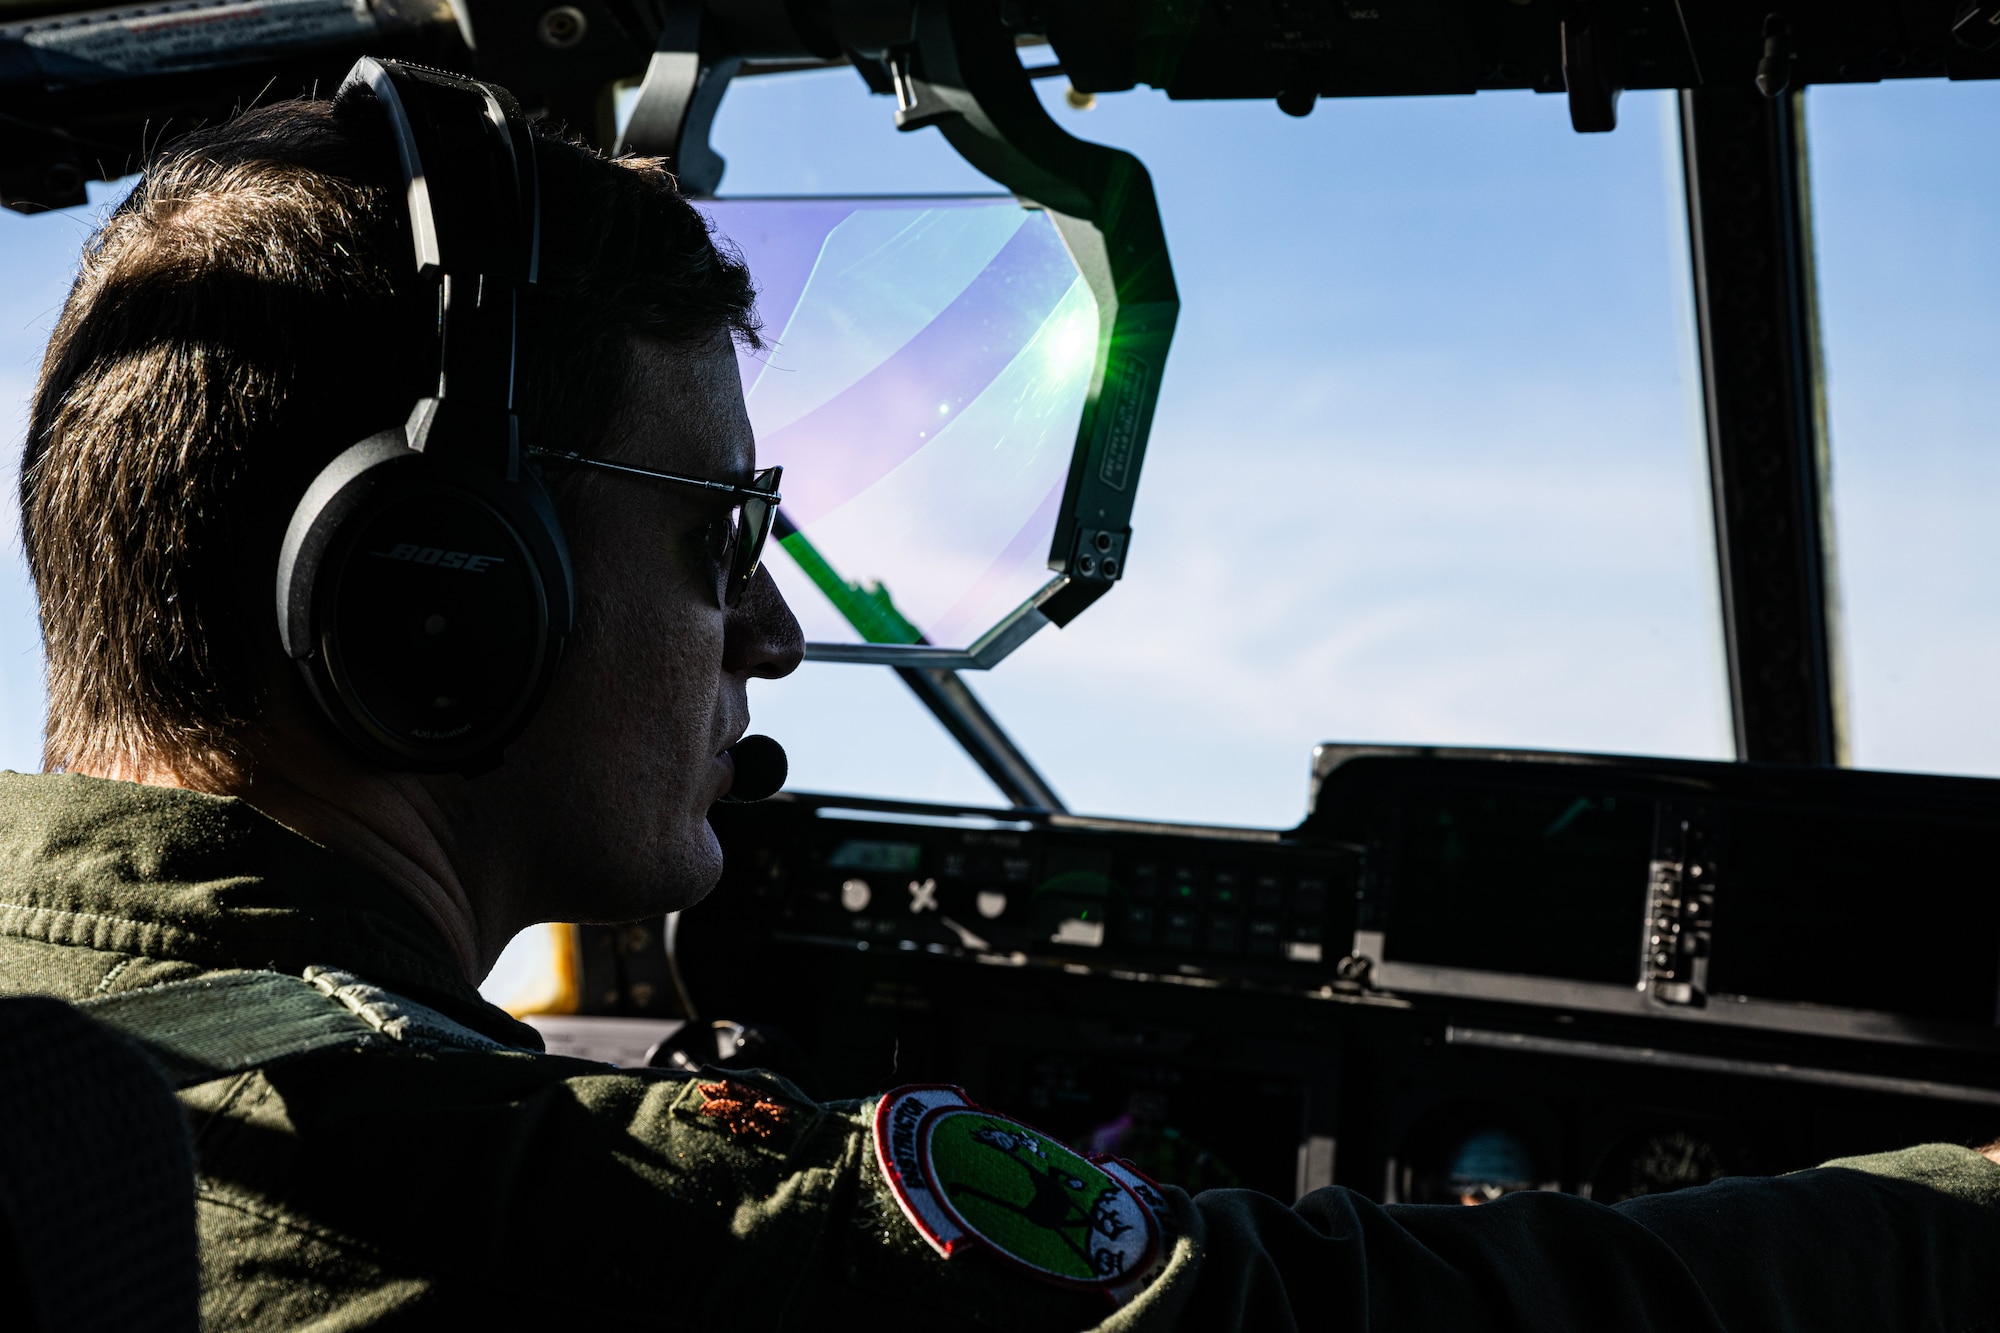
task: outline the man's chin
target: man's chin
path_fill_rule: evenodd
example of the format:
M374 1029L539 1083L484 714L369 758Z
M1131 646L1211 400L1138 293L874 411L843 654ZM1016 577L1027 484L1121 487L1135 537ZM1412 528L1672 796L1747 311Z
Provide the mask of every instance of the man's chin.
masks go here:
M657 895L663 905L655 911L678 911L694 906L705 898L719 883L724 868L722 848L714 830L704 815L694 821L687 837L681 843L680 854L669 858L670 863L660 866L660 877L655 881L661 891Z
M563 901L553 907L549 918L613 923L645 920L694 906L708 896L720 880L722 869L721 847L703 818L682 838L653 848L654 854L639 860L593 866L581 860L566 868L563 883L552 886Z

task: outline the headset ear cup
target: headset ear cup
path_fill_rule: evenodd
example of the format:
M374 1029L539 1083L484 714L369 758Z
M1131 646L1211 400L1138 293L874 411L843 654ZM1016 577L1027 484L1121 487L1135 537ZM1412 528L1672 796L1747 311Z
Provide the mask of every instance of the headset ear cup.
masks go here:
M504 495L517 512L519 530L543 576L543 591L548 604L550 625L565 642L574 627L576 600L573 568L565 534L554 501L539 473L523 464L516 479L506 489Z
M421 771L477 770L497 763L501 749L524 727L550 685L570 623L573 598L567 551L540 484L507 483L475 467L454 464L407 448L400 432L388 432L349 448L323 470L294 512L280 553L277 594L279 628L287 653L300 663L309 690L338 732L369 758L388 767Z

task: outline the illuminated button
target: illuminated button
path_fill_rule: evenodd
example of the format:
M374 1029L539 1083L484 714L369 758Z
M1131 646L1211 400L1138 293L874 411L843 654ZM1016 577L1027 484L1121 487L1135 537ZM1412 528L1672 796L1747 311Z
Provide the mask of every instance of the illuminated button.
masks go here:
M850 912L857 913L866 909L872 898L871 887L864 879L852 878L843 882L840 891L841 905Z
M1101 947L1104 943L1105 927L1103 922L1076 917L1059 921L1051 943L1093 948Z
M1210 902L1219 909L1231 909L1241 906L1244 894L1242 877L1236 872L1224 870L1215 873L1211 881Z

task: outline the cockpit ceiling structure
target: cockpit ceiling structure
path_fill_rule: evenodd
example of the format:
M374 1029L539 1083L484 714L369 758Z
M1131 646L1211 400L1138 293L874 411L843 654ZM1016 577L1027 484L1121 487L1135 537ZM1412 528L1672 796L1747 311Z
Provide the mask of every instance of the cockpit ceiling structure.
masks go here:
M1990 78L2000 73L2000 9L1991 1L1825 4L1784 10L1740 0L1406 1L1368 5L1320 0L1248 4L1230 0L1054 0L1017 4L880 0L709 0L705 3L515 0L196 0L110 8L67 0L0 0L0 113L9 131L0 154L0 190L11 201L53 206L78 202L84 178L119 175L160 126L212 119L272 91L330 84L362 50L417 59L500 82L580 129L612 139L607 89L645 76L656 52L683 53L702 66L740 72L850 62L875 89L910 98L926 83L948 87L958 71L923 66L926 29L970 22L1053 48L1062 75L1082 94L1155 86L1175 98L1273 99L1301 114L1319 97L1465 94L1504 88L1568 94L1582 128L1602 128L1619 90L1761 85L1767 93L1803 85L1913 77Z
M923 26L971 14L1053 48L1068 81L1081 92L1116 92L1144 84L1176 98L1279 99L1302 109L1316 97L1463 94L1508 87L1579 96L1611 90L1772 83L1791 86L1908 77L1990 78L2000 72L2000 10L1990 1L1825 4L1781 10L1740 0L1523 0L1474 5L1458 0L1401 0L1373 5L1317 0L1249 4L1234 0L1055 0L1015 4L915 3L911 0L717 0L688 4L595 0L278 0L257 4L199 1L110 8L60 0L0 2L0 95L14 139L31 125L84 152L135 150L144 123L215 116L271 87L333 80L361 49L419 57L500 82L583 127L595 120L602 89L644 75L653 52L687 31L702 62L747 61L750 67L851 62L885 92L895 87L898 54L918 48ZM17 171L28 155L17 142L8 150Z

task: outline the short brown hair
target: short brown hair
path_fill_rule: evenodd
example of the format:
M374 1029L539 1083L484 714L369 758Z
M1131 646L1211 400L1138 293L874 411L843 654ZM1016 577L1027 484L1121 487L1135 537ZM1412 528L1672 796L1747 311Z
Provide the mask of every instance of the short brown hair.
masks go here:
M401 421L434 379L432 288L417 279L393 152L379 103L351 92L336 102L303 99L259 108L167 146L85 247L79 274L47 347L33 403L20 481L25 549L38 596L47 660L46 767L166 768L193 785L225 786L247 776L245 740L259 713L277 630L272 600L276 552L292 508L318 470L349 444ZM607 160L554 134L538 135L544 216L541 283L523 295L522 431L525 439L586 450L605 436L628 376L634 334L690 345L728 331L755 343L751 283L741 263L717 250L706 224L656 160Z

